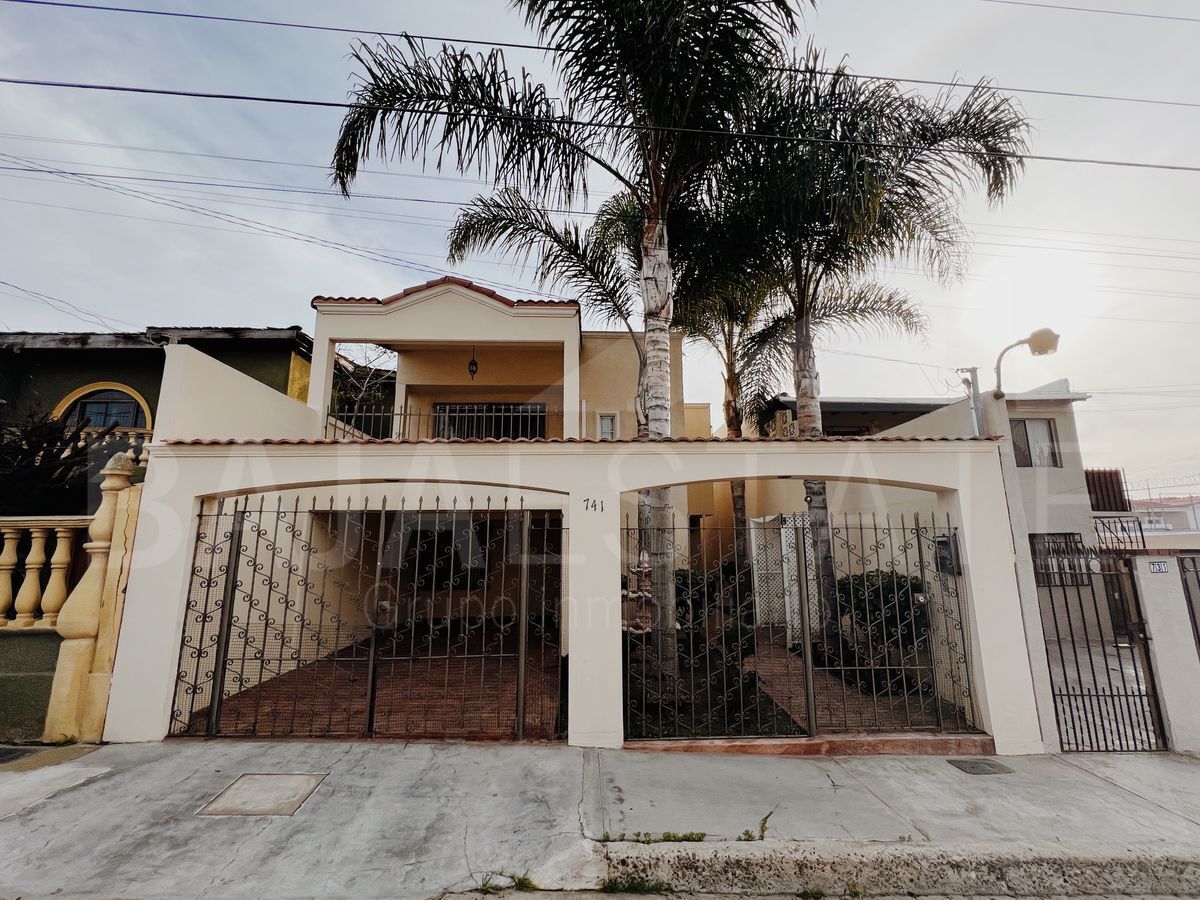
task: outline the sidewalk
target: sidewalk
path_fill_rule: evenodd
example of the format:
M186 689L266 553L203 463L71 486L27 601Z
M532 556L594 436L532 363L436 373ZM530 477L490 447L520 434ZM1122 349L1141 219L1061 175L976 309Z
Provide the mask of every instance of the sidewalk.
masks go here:
M108 746L56 765L30 769L30 761L0 767L0 896L211 897L427 897L505 882L504 875L526 874L542 889L589 889L614 876L667 882L681 891L854 894L1194 894L1200 892L1200 761L1162 754L1003 758L1013 774L971 776L934 757L792 758L583 750L546 745L222 741ZM290 816L196 815L206 804L246 773L310 774L316 787ZM702 843L634 843L635 833L706 832ZM765 840L737 840L746 831L755 837L766 814Z

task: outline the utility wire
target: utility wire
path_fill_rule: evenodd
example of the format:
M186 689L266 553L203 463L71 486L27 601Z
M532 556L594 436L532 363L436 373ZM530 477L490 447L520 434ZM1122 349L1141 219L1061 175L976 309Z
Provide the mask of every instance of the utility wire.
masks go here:
M389 38L410 38L414 40L557 53L571 53L571 49L533 43L497 41L335 26L162 10L44 0L1 0L5 2L36 6L124 13L245 25L263 26L354 35L368 35ZM1200 102L1195 102L1121 96L1059 90L995 86L995 90L1010 93L1191 108L1200 108ZM854 79L955 88L964 87L962 82L862 74L840 71L840 75ZM794 67L766 66L770 71L797 71ZM819 70L824 74L831 74L832 70Z
M196 91L103 84L0 77L0 83L14 85L204 99L276 104L316 108L341 109L373 108L366 105L340 101L329 101L217 92ZM778 141L824 145L853 145L872 148L884 148L919 151L929 148L910 144L750 132L744 132L675 126L653 126L560 117L554 120L556 124L626 131L691 134L715 137ZM1165 171L1200 173L1200 166L1095 158L991 151L990 156L1025 161L1035 161ZM512 113L465 112L458 115L476 118L522 121L544 121L540 118ZM428 114L429 110L398 107L379 107L381 111ZM977 155L974 150L945 148L945 153L973 157ZM439 110L436 115L450 115Z
M1115 10L1078 6L1061 5L1039 2L1032 0L980 0L988 3L1063 11L1088 13L1168 21L1194 23L1200 23L1200 18L1119 10Z

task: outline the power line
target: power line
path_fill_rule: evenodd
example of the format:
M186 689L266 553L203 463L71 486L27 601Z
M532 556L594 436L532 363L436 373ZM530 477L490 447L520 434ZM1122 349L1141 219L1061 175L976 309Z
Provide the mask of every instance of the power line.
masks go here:
M45 0L2 0L6 2L36 6L124 13L242 25L265 26L308 31L377 36L387 38L410 38L414 40L557 53L571 53L572 49L525 42L508 42L380 30L206 14ZM1060 90L995 86L998 91L1011 93L1189 108L1200 108L1200 103L1195 102L1120 96ZM853 73L841 70L840 75L856 79L928 86L959 88L965 86L961 82ZM765 66L770 71L799 71L793 67ZM832 74L832 70L818 70L825 74Z
M266 158L188 151L171 148L152 147L8 133L0 133L0 138L117 150L160 154L279 166L315 169L328 172L328 165ZM1200 244L1200 239L1194 239L1138 234L1087 231L1022 224L966 222L972 227L1060 234L1076 234L1094 237L1105 237L1152 242ZM462 176L436 175L425 173L398 172L384 169L362 169L363 174L422 179L480 185L491 185L490 181ZM157 171L92 163L102 168L112 168L148 172ZM1060 242L1089 243L1071 238L1046 238ZM590 194L609 196L615 192L591 189ZM65 163L69 161L31 157L40 161ZM298 204L330 209L338 208L311 204ZM374 215L389 216L394 214L371 211ZM1112 249L1145 249L1119 246ZM1111 245L1093 244L1108 249ZM452 220L441 219L436 221L449 222ZM181 174L169 172L156 174Z
M447 270L429 266L377 251L367 251L355 246L237 216L216 211L190 203L173 200L135 189L104 183L104 176L82 175L40 167L40 171L130 197L135 197L156 204L195 213L249 229L324 247L367 259L430 274L443 275L452 274ZM491 281L485 283L529 293L545 293L502 282ZM26 163L31 161L9 154L0 153L0 157Z
M341 101L329 101L242 94L88 83L0 77L0 83L13 85L189 98L276 104L305 107L334 109L371 108L365 105ZM689 134L713 137L767 140L826 145L857 145L862 147L907 150L927 150L919 145L874 141L854 141L850 139L735 131L676 126L654 126L631 123L606 122L562 117L555 120L557 124L598 128L610 130ZM1006 159L1164 171L1200 173L1200 166L1095 158L992 151L988 155ZM536 117L512 113L498 113L465 112L460 115L476 118L521 121L543 121ZM429 110L389 107L379 107L382 111L429 114ZM945 149L946 153L975 157L975 151L950 147ZM436 111L434 115L449 115L443 111Z
M111 181L133 181L164 185L176 185L290 194L341 197L338 191L267 182L255 182L247 179L225 180L211 180L199 178L171 178L152 176L107 174L88 171L44 168L40 167L0 166L0 172L48 173L58 175L100 178ZM1144 258L1200 262L1199 255L1173 254L1073 247L1040 246L1035 244L964 240L952 242L968 247L979 246L1026 250L1081 253L1094 255L1129 256ZM356 198L454 207L460 209L467 205L467 201L368 193L355 193ZM597 212L551 207L538 207L542 212L582 217L594 217ZM1138 269L1157 269L1150 267L1091 262L1085 264ZM1200 270L1160 269L1164 271L1200 275Z
M120 319L103 316L71 302L0 279L0 285L19 291L20 295L8 294L8 296L18 296L41 303L59 312L63 313L84 323L114 330L118 330L113 323L123 324L133 327L138 327L135 323Z
M1119 10L1113 10L1090 7L1060 5L1038 2L1031 0L980 0L988 3L1064 11L1100 14L1116 16L1191 23L1200 23L1200 18Z

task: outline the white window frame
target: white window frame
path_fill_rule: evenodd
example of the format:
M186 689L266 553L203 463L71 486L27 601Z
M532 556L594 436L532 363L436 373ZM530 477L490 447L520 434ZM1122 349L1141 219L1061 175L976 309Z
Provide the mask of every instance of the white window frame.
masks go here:
M620 423L620 413L615 411L598 411L596 414L595 432L597 440L616 440L620 439L621 432ZM602 433L601 423L604 418L612 418L613 422L613 438L605 438Z

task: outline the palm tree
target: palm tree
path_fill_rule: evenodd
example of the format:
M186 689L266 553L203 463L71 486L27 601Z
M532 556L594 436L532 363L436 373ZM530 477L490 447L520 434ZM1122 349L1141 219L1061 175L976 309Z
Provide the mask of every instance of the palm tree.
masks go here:
M784 285L794 317L793 377L797 437L819 437L822 433L815 345L816 315L825 292L853 283L882 262L909 258L946 281L961 275L965 260L966 233L958 209L967 189L982 187L991 203L1000 203L1013 189L1023 168L1028 123L1014 102L983 82L967 89L961 97L951 88L930 99L900 91L894 83L851 76L843 66L827 69L820 54L810 48L805 57L780 56L777 65L759 68L762 80L746 109L741 129L764 137L735 144L720 174L747 217L738 227L754 233L763 265ZM805 481L814 530L821 536L828 514L824 481ZM818 559L827 562L828 552L817 547Z
M334 181L347 194L362 164L374 152L486 172L497 186L510 184L536 202L571 204L587 197L588 175L599 169L634 197L641 219L641 311L645 329L646 413L649 437L670 436L670 324L672 316L673 274L667 223L678 197L721 159L731 142L726 134L745 103L754 65L774 50L781 35L795 32L796 14L787 0L512 0L541 43L549 47L559 83L557 90L537 82L526 71L510 72L500 49L476 55L446 45L430 56L416 39L370 46L361 42L352 54L364 71L341 127L333 162Z

